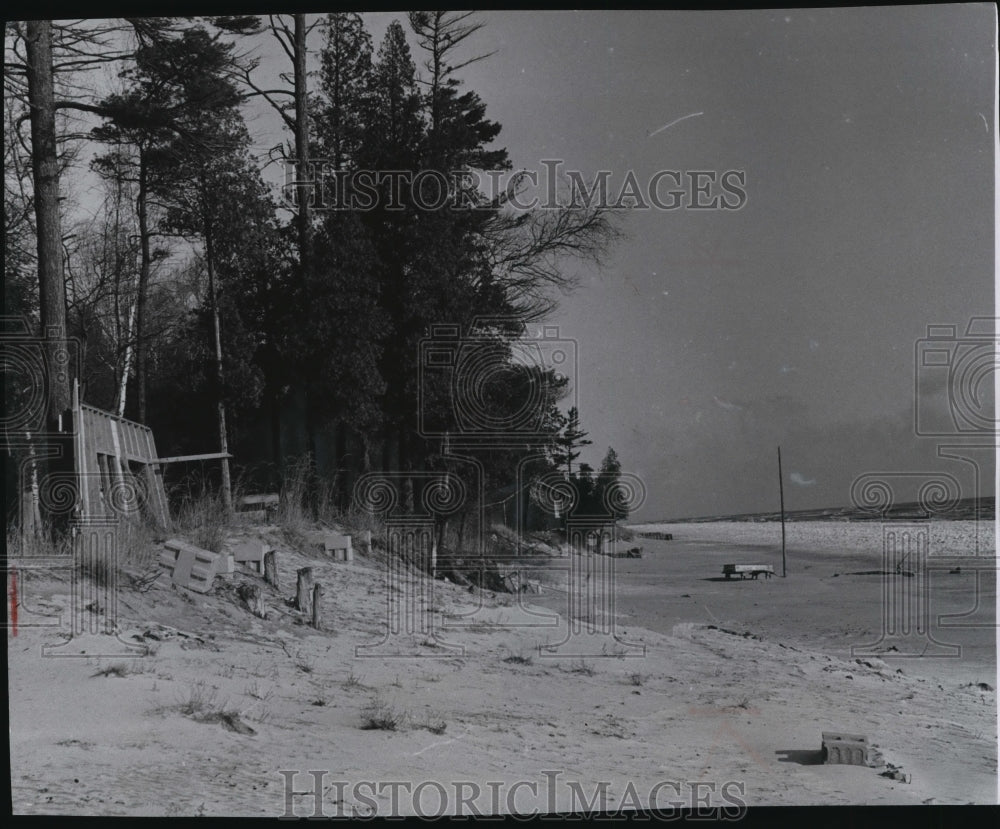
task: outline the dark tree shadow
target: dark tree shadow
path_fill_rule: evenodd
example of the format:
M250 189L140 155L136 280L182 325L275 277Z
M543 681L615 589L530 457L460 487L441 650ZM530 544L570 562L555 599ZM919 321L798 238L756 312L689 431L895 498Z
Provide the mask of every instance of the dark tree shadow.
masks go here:
M704 581L721 582L731 582L737 584L741 582L763 581L767 580L764 576L758 579L754 579L749 577L741 579L737 576L731 577L727 579L725 576L715 576L713 577L703 577L700 579Z
M774 753L779 756L779 762L787 762L796 763L802 765L821 765L824 761L822 750L812 750L789 749L785 750L778 750Z

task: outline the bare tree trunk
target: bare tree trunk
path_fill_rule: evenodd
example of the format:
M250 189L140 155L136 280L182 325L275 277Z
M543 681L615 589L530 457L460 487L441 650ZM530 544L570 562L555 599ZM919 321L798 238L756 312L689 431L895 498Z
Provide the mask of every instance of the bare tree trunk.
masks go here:
M313 183L310 179L309 162L309 144L306 54L307 50L305 14L295 14L294 19L294 74L295 130L296 153L298 166L297 179L300 183L297 218L301 267L303 277L309 273L311 266L311 232L309 203L312 196Z
M40 508L40 499L38 473L38 465L34 445L32 441L30 432L26 432L30 462L30 481L27 493L21 492L22 503L25 508L22 512L22 541L26 541L29 536L28 528L30 527L30 536L33 540L38 538L42 531L42 524Z
M336 472L337 476L336 480L335 495L337 508L342 510L348 508L350 493L349 485L353 478L353 468L349 467L348 448L347 444L348 438L348 428L344 421L339 419L334 422L334 452Z
M407 514L413 514L415 504L413 479L411 475L412 467L412 461L410 457L410 444L407 424L404 422L400 424L398 435L398 456L399 470L402 474L401 490L402 507Z
M50 428L57 417L70 407L71 376L69 371L56 371L61 344L66 338L66 297L63 273L61 223L59 207L59 171L56 140L52 53L52 21L27 21L26 35L27 77L32 146L32 165L37 238L41 334L44 340L49 370L46 379L47 416Z
M207 222L204 231L210 305L213 321L217 408L220 453L228 453L228 445L226 421L226 410L224 396L224 372L221 339L220 318L215 280L212 229ZM229 459L224 456L221 460L222 490L223 502L226 512L232 512L232 498Z
M133 342L136 320L138 288L139 278L137 273L136 284L136 295L129 310L128 320L126 332L126 346L123 369L119 387L117 412L119 417L124 417L127 395L127 382L131 367L134 349Z
M306 501L310 516L315 521L319 519L319 501L318 448L316 416L316 410L314 406L312 384L307 380L305 392L305 406L306 434L308 453L308 463L306 471Z
M310 164L309 141L308 80L306 63L307 47L306 36L307 28L304 14L294 14L294 73L295 139L298 189L297 222L300 263L300 278L307 283L312 273L312 243L310 209L310 201L313 197L314 185ZM310 383L307 379L305 393L307 445L312 460L308 473L308 501L313 520L318 520L318 466L317 417L315 409L315 396Z
M270 432L272 455L276 473L280 480L284 475L281 442L280 390L276 380L269 380L268 398L269 402Z
M150 236L148 227L147 182L148 170L145 150L140 148L139 177L137 199L138 224L140 240L140 269L136 302L135 348L136 370L136 392L138 408L138 421L146 424L146 397L148 358L146 339L146 300L151 267Z

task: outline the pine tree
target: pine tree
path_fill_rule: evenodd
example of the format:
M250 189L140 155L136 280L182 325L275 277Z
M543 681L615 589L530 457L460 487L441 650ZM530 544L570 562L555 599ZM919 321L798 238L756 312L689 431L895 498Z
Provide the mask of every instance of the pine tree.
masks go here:
M555 448L552 454L553 460L557 467L565 466L567 478L572 475L572 464L580 455L580 449L593 443L588 438L588 433L580 428L579 413L577 407L573 406L561 420L560 429L554 442Z
M217 150L208 137L201 134L198 121L201 114L235 106L240 98L235 86L222 76L232 63L232 47L210 35L202 26L185 29L179 37L151 37L136 50L135 66L121 74L129 82L124 90L106 97L99 105L106 121L92 132L95 138L111 147L107 153L94 159L94 169L108 178L128 178L136 182L136 202L140 247L140 269L137 276L134 336L137 409L138 421L146 422L148 360L147 301L154 254L151 243L156 223L149 213L155 193L169 191L186 165Z
M621 466L617 454L613 448L609 447L599 469L596 482L597 503L602 504L602 512L609 512L611 517L617 521L627 518L629 513L628 508L622 502L618 485L621 474Z
M324 23L324 45L321 52L320 93L316 122L317 148L325 162L329 162L336 171L354 168L362 140L364 129L365 100L372 69L372 42L359 14L351 12L329 13ZM345 203L344 194L338 193L338 197Z

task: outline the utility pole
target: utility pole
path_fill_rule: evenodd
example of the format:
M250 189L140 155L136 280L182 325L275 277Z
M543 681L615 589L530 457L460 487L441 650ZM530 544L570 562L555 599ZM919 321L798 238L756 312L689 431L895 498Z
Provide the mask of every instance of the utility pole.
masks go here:
M783 480L781 458L781 450L779 445L778 450L779 491L781 514L782 556L782 578L786 577L786 547L785 524L785 517L783 493Z

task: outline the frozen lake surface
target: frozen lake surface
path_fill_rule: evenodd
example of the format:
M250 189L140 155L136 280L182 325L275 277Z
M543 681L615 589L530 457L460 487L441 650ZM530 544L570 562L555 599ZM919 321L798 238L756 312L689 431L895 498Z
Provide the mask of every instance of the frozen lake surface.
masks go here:
M908 527L928 529L929 533L928 553L932 556L973 555L996 555L996 530L994 521L820 521L786 522L786 548L799 548L816 553L881 555L887 530L898 533ZM781 549L781 526L779 522L726 522L637 524L630 527L637 532L672 532L676 541L714 542L744 546L757 546Z

